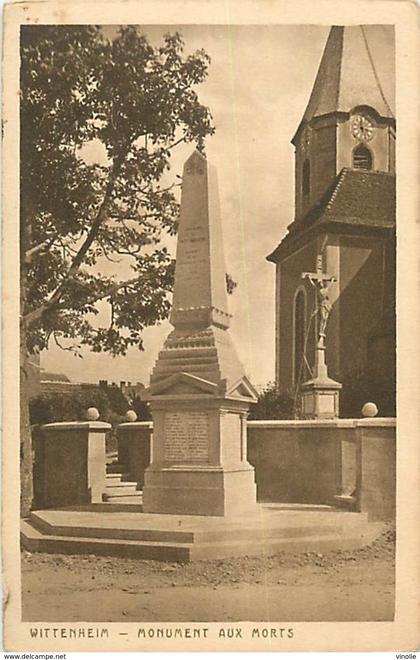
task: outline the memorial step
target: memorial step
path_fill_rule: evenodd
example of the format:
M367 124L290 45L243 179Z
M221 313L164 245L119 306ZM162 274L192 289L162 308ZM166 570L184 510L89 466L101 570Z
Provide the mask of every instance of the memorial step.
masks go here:
M104 538L51 535L44 535L22 520L22 538L24 547L32 552L42 552L66 554L83 554L112 555L144 559L151 559L170 562L217 559L257 555L268 555L280 552L293 552L297 553L310 552L323 553L334 550L348 550L355 549L364 545L357 534L343 538L336 535L322 535L305 537L262 540L250 539L248 543L230 541L221 543L195 544L175 542L149 541L139 541L127 539Z
M209 529L181 529L180 526L170 529L152 527L157 515L143 516L144 523L130 515L119 517L118 528L114 524L112 519L103 518L102 522L94 515L90 519L85 517L77 525L77 514L67 521L62 516L60 521L54 522L54 512L31 512L30 522L42 532L48 534L75 536L83 536L88 527L89 535L100 538L113 538L137 540L174 541L189 543L208 544L216 542L239 542L257 536L263 541L268 540L305 537L338 534L342 533L342 523L300 525L286 524L265 528L256 529L252 524L242 527L223 523L218 526L211 525ZM357 519L353 520L347 519L346 524L348 529L359 530L361 521ZM367 520L362 516L362 521Z
M259 505L258 513L230 519L211 516L188 516L145 514L137 507L122 509L111 503L66 509L32 512L30 519L22 521L21 537L23 546L31 551L58 553L114 555L169 561L187 561L270 554L281 552L326 552L330 550L354 549L372 542L380 533L384 527L382 523L369 523L365 514L342 511L328 507L315 507L311 510L304 507L270 507ZM116 498L121 503L131 498Z
M189 555L189 549L188 545L179 544L175 546L171 543L157 542L146 542L140 543L136 541L113 539L98 539L91 537L74 537L55 535L44 535L23 519L21 523L21 537L23 545L29 552L43 552L57 554L90 554L102 556L116 556L140 559L151 559L163 561L188 561Z

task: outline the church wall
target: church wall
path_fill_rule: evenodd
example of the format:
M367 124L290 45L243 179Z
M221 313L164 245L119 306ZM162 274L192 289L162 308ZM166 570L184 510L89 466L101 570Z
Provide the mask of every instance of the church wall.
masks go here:
M314 288L302 279L302 273L306 271L312 271L315 267L317 251L317 240L313 241L286 258L277 266L280 271L278 284L280 293L277 302L279 312L277 330L276 363L277 367L276 380L282 390L293 388L294 337L294 297L299 287L304 287L307 295L306 316L306 324L309 323L314 304ZM315 326L309 335L307 346L307 356L313 356L314 352Z
M303 216L321 197L336 175L336 130L335 119L332 124L330 120L320 119L314 128L307 128L306 132L301 133L295 155L295 200L296 218ZM303 164L307 158L310 164L310 194L304 197L302 192L303 176Z
M395 306L396 294L395 285L396 287L396 252L395 237L394 237L384 242L384 287L385 291L384 296L384 307L387 308Z
M348 374L363 370L366 366L367 350L367 340L370 333L380 320L383 312L384 302L385 261L384 256L384 244L382 240L377 238L357 237L341 237L340 260L340 296L339 300L340 316L340 373L331 373L331 377L339 379Z
M330 373L338 374L340 370L340 305L336 303L340 294L340 235L329 235L327 243L324 251L325 255L323 264L324 272L336 278L336 282L330 284L328 292L332 308L329 316L327 328L326 359Z
M318 202L320 198L333 181L336 175L336 127L335 123L317 127L313 132L312 153L311 163L312 167L311 186L311 206Z

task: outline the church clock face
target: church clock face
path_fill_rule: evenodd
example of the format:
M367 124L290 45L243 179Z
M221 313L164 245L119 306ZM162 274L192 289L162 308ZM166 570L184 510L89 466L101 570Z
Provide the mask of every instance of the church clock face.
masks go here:
M372 121L367 117L363 115L355 115L352 120L351 125L352 133L355 138L359 140L367 142L371 140L374 134L374 126Z

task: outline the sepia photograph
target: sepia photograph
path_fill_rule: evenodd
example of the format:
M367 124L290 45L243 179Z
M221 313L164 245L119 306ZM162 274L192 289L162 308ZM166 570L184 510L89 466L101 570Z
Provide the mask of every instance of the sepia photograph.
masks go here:
M296 639L298 623L396 623L397 465L397 320L396 179L399 175L396 88L396 23L388 18L346 20L285 22L216 20L161 20L122 20L115 6L113 19L75 20L54 11L48 20L19 19L16 78L18 87L17 244L18 281L14 283L18 308L19 377L15 384L20 414L13 431L20 440L18 485L20 556L12 592L18 598L25 641L21 648L94 649L89 640L105 647L114 635L112 624L136 624L115 634L130 636L130 650L187 650L190 638L203 650L219 650L211 639L232 644L225 650L282 650ZM318 639L315 650L331 650Z

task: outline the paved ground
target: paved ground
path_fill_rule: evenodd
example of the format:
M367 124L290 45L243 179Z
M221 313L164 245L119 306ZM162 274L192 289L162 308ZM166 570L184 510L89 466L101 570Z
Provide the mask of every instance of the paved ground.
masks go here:
M394 533L389 530L371 546L352 552L331 552L324 555L309 553L302 555L279 554L271 557L246 557L241 559L202 561L189 564L163 564L158 562L89 556L85 557L22 553L23 619L27 621L207 621L348 621L389 620L393 618L394 604Z

